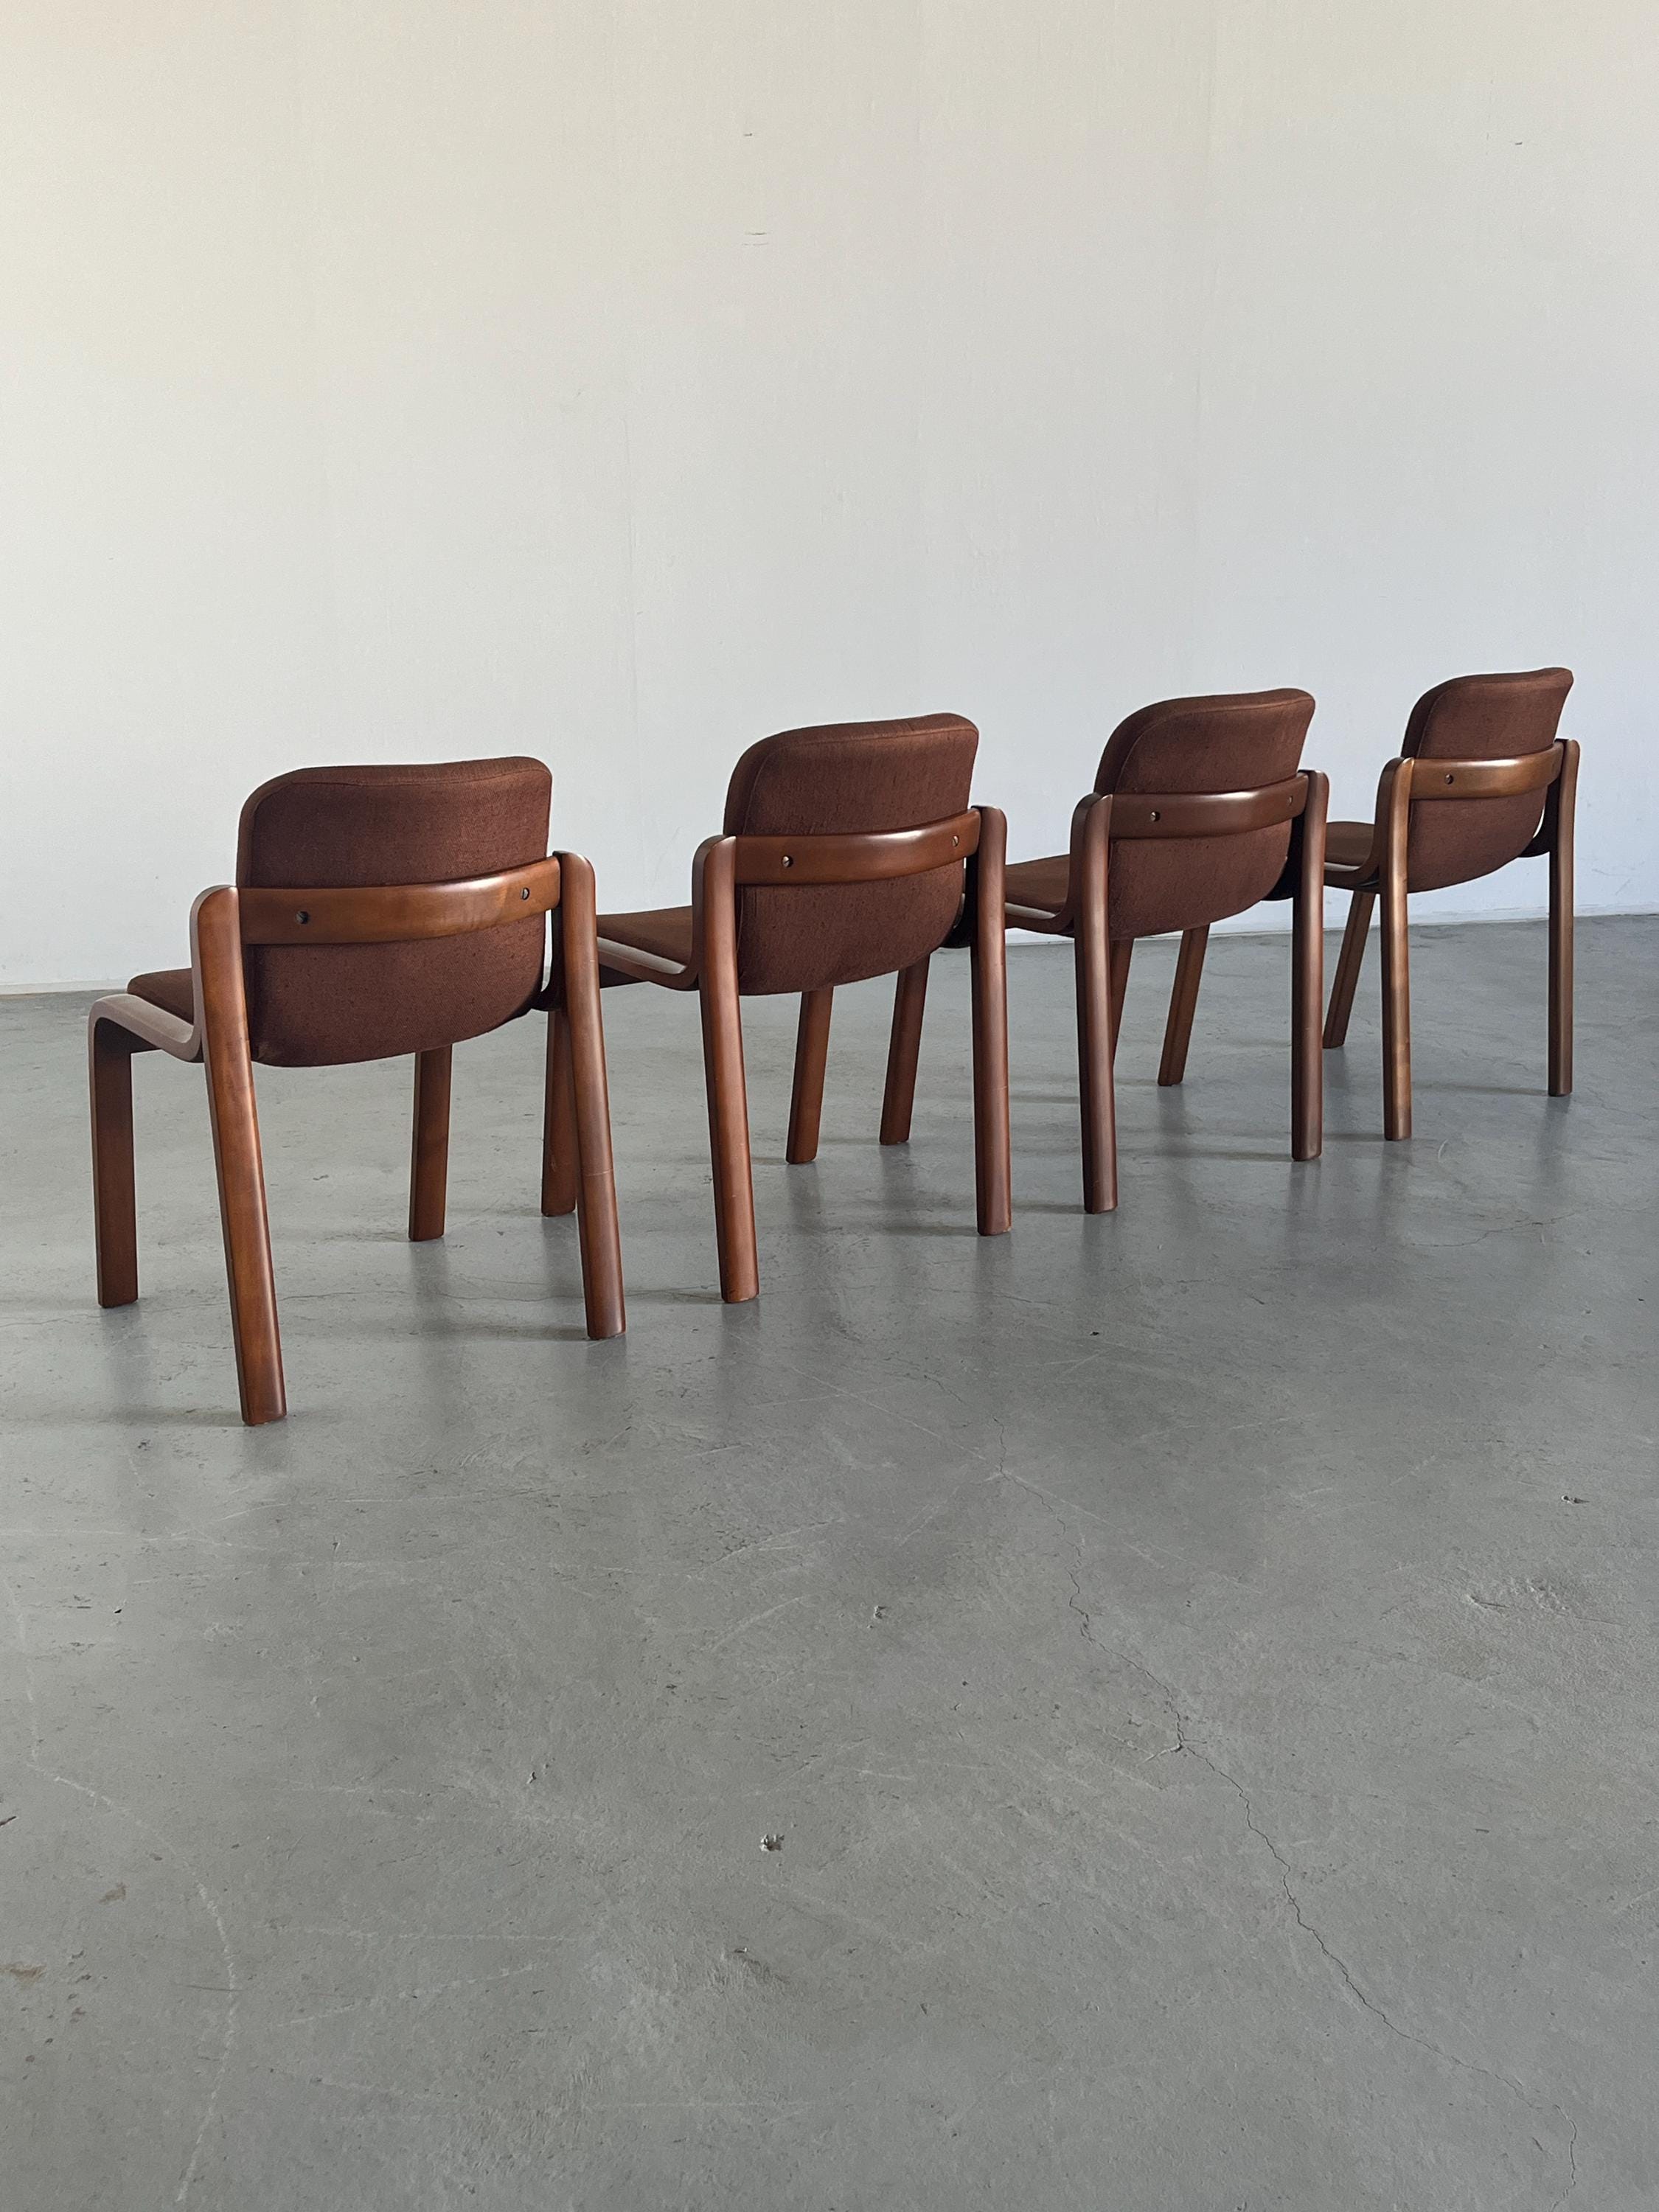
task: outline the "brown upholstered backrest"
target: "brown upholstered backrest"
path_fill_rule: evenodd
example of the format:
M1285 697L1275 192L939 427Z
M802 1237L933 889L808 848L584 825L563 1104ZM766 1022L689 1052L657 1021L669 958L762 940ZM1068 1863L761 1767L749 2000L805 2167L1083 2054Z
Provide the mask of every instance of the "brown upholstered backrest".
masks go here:
M912 719L808 727L772 736L750 747L737 763L729 786L724 824L726 835L805 835L911 830L967 810L978 734L974 724L951 714ZM955 922L963 892L963 867L956 865L886 883L800 888L744 888L738 893L738 988L749 994L799 991L887 974L911 964L938 948Z
M1277 690L1159 701L1130 715L1115 729L1102 756L1094 788L1100 793L1212 793L1253 789L1283 781L1297 773L1315 701L1301 690ZM1201 927L1249 908L1273 890L1287 862L1291 830L1287 823L1218 838L1114 841L1109 866L1109 933L1115 939Z
M501 758L428 765L307 769L279 777L255 792L243 807L236 878L240 886L305 888L434 883L498 872L541 859L546 854L552 779L544 763L528 758ZM546 934L544 917L447 939L380 945L247 946L245 961L251 1042L255 1060L280 1066L326 1065L412 1054L483 1033L526 1009L539 985Z
M1401 751L1426 763L1434 757L1486 760L1515 757L1545 750L1554 743L1572 674L1562 667L1527 672L1468 676L1447 680L1424 695L1412 712ZM1425 769L1414 772L1408 847L1408 889L1418 891L1442 888L1486 875L1519 856L1538 830L1547 793L1537 791L1497 798L1436 801L1414 796L1434 787L1432 775Z

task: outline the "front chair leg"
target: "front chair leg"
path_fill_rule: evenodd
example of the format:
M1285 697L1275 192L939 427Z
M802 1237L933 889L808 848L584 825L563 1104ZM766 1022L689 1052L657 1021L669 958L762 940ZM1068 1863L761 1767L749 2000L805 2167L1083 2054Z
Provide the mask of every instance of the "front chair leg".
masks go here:
M110 1022L94 1020L88 1042L97 1293L100 1305L107 1309L132 1304L138 1297L131 1064L134 1041Z
M879 1137L883 1146L906 1144L910 1133L930 961L925 957L897 975Z
M979 848L969 863L973 929L970 955L971 1015L975 1120L976 1223L981 1236L1007 1233L1012 1224L1012 1184L1006 987L1006 819L998 809L981 807Z
M453 1048L442 1047L416 1054L415 1065L410 1187L408 1235L410 1242L431 1241L441 1238L445 1231Z
M1209 931L1207 926L1183 931L1166 1024L1166 1030L1158 1081L1160 1087L1177 1087L1183 1080L1191 1034L1205 961Z
M1339 1049L1345 1044L1356 990L1363 965L1369 928L1376 898L1375 891L1358 890L1352 894L1323 1033L1324 1049Z
M802 993L786 1154L789 1164L808 1164L815 1158L818 1143L833 999L833 987L826 986Z
M262 1160L244 989L239 915L235 891L221 888L203 896L191 921L204 1020L204 1054L243 1421L255 1426L284 1418L286 1404Z
M595 1340L613 1338L626 1330L623 1286L598 965L595 886L592 868L582 855L561 854L561 947L563 1004L553 1018L565 1030L567 1077L558 1093L568 1098L573 1137L564 1157L574 1158L577 1172L577 1204L587 1334Z

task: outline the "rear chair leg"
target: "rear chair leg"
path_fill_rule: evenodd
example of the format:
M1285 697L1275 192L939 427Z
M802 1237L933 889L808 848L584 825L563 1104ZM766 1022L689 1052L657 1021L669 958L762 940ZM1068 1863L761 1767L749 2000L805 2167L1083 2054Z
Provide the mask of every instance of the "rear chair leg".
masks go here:
M1568 1097L1573 1090L1574 1007L1574 820L1577 753L1571 745L1559 782L1551 793L1549 878L1549 999L1548 1092L1553 1097Z
M579 1226L587 1334L593 1340L611 1339L625 1332L625 1309L598 966L593 871L581 855L561 855L561 954L563 969L563 1005L553 1019L564 1033L564 1078L557 1094L567 1102L572 1130L562 1156L576 1164Z
M1321 1020L1323 990L1323 888L1328 783L1321 773L1309 772L1304 811L1294 820L1291 849L1297 870L1292 912L1291 1055L1291 1151L1294 1160L1304 1163L1318 1158L1322 1149L1322 1061Z
M108 1022L94 1022L89 1040L89 1061L96 1269L99 1304L106 1309L132 1304L138 1295L131 1039Z
M1178 1086L1183 1080L1190 1039L1205 960L1209 932L1207 926L1183 932L1166 1024L1166 1030L1158 1081L1161 1087Z
M902 1145L909 1139L930 961L927 957L897 974L879 1138L882 1146Z
M814 1159L817 1150L833 1000L833 987L826 986L802 993L786 1155L788 1164L807 1164Z
M1007 1233L1012 1225L1012 1184L1006 950L1006 821L998 809L981 808L980 848L969 864L974 925L970 957L971 1016L975 1146L976 1224L981 1236Z
M1407 894L1403 856L1394 859L1385 872L1382 890L1382 966L1383 1118L1385 1139L1407 1140L1412 1133L1412 1097Z
M408 1236L412 1242L441 1239L445 1231L453 1048L443 1047L416 1054L415 1065L410 1189Z
M1372 890L1356 890L1352 895L1323 1033L1324 1049L1338 1049L1344 1045L1365 951L1367 934L1376 896Z
M243 1420L254 1426L284 1418L286 1405L259 1134L242 975L240 936L234 892L216 890L198 902L195 920L204 1020L204 1052Z

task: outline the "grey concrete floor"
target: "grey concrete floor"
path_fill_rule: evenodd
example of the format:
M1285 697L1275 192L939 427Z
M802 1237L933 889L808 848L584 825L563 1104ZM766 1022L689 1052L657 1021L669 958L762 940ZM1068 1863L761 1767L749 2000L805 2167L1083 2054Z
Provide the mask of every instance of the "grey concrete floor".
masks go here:
M5 1626L0 1683L3 2203L13 2210L710 2207L1233 2212L1638 2207L1659 2202L1659 1790L1654 1334L1657 921L1583 927L1579 1095L1543 1097L1543 933L1531 926L1424 932L1416 942L1417 1139L1381 1144L1374 970L1330 1082L1323 1162L1289 1164L1283 941L1218 943L1183 1092L1153 1086L1169 945L1142 949L1121 1056L1124 1202L1109 1220L1079 1215L1068 961L1041 947L1012 955L1016 1228L975 1237L962 962L939 963L913 1145L876 1147L886 987L840 994L820 1161L781 1164L793 1008L748 1009L764 1291L748 1310L717 1303L695 1009L660 993L606 996L632 1328L617 1345L584 1342L572 1228L537 1216L539 1025L522 1024L458 1055L450 1237L441 1248L403 1242L407 1066L261 1075L292 1418L258 1433L238 1425L200 1076L152 1058L138 1066L143 1303L106 1316L92 1304L80 1001L1 1004Z

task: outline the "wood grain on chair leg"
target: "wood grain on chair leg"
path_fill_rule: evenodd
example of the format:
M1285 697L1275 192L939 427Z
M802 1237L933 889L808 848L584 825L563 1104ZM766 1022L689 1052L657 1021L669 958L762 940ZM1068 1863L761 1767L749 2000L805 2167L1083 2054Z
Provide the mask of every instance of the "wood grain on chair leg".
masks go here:
M717 1237L722 1299L728 1303L744 1303L758 1296L758 1265L737 957L732 843L728 838L704 848L701 881L703 946L699 985L714 1176Z
M802 993L786 1152L787 1162L792 1165L812 1162L818 1146L822 1105L833 1001L833 987L826 986Z
M253 1426L283 1418L286 1404L252 1068L248 1036L236 893L223 887L203 895L192 916L193 950L202 994L204 1052L243 1420Z
M930 962L927 957L897 974L879 1137L882 1146L896 1146L909 1140Z
M1006 820L998 809L980 808L980 844L969 864L974 921L970 959L977 1228L981 1236L1001 1235L1012 1226L1012 1194L1009 1075L1006 1001Z
M1322 1147L1322 1013L1323 994L1323 891L1328 782L1322 774L1309 772L1306 805L1291 826L1291 858L1297 870L1292 913L1291 1070L1291 1149L1294 1160L1309 1161L1319 1157Z
M431 1241L441 1238L445 1231L453 1048L443 1046L415 1055L410 1207L408 1233L410 1241Z
M544 1113L544 1143L541 1212L550 1218L568 1215L577 1208L579 1180L574 1083L569 1022L564 1006L557 1002L549 1009ZM562 936L556 940L556 958L562 962Z
M1084 1208L1090 1214L1115 1209L1118 1195L1111 1012L1111 954L1107 934L1107 866L1110 800L1102 798L1085 817L1080 860L1079 893L1074 927L1074 957L1077 1006Z
M138 1292L131 1039L109 1022L94 1021L88 1040L97 1292L100 1307L117 1307L136 1302Z
M1409 784L1410 763L1403 762L1394 788L1398 798L1391 811L1396 818L1389 838L1381 886L1383 1119L1386 1139L1408 1139L1412 1133L1412 1087L1407 889L1407 815Z
M1176 1087L1182 1083L1206 955L1209 931L1207 926L1187 930L1182 934L1166 1024L1166 1030L1158 1081L1161 1087Z
M1574 839L1578 746L1576 741L1566 740L1563 746L1563 763L1559 780L1551 788L1547 805L1549 842L1549 988L1548 1091L1553 1097L1571 1096L1573 1087Z
M563 974L563 1005L556 1017L567 1031L566 1070L574 1134L571 1148L578 1170L577 1200L587 1334L597 1340L623 1334L626 1323L597 951L594 878L591 866L581 855L562 854L560 946Z
M1376 896L1374 891L1358 890L1352 894L1323 1033L1324 1049L1337 1049L1345 1044L1355 994L1364 961L1367 936Z

